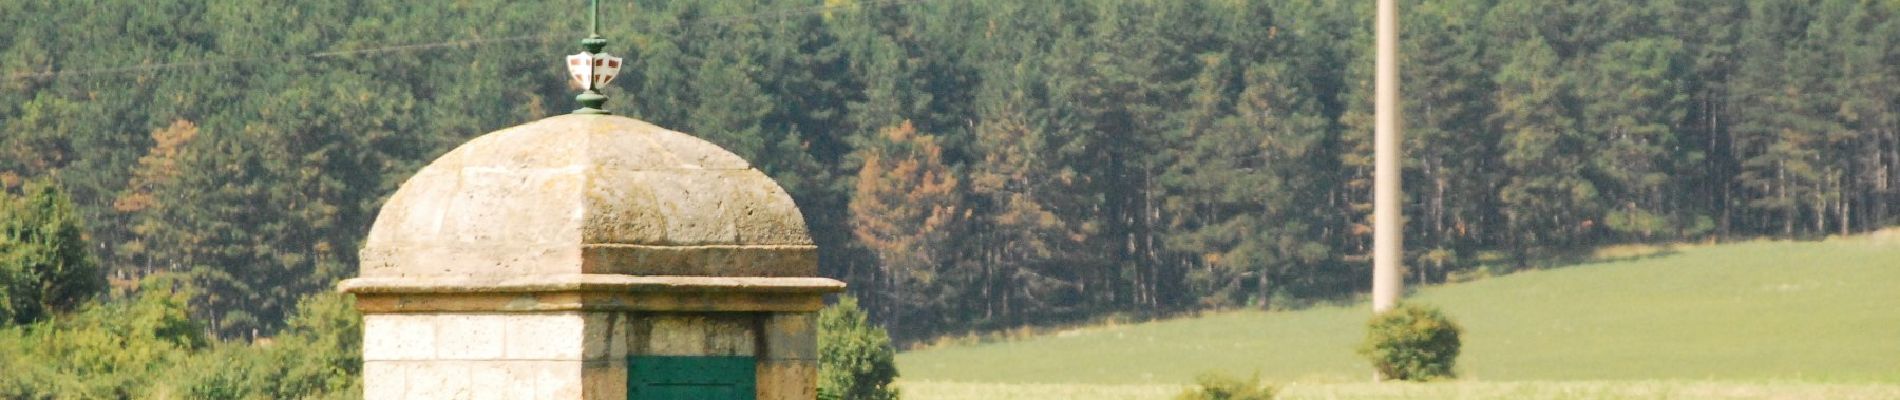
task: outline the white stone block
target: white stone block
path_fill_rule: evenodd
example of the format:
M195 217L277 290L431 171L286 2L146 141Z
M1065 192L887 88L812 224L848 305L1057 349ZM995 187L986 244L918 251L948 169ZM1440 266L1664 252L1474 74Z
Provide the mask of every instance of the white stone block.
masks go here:
M505 321L515 317L511 316L487 314L474 314L472 315L447 315L438 319L436 341L436 354L438 359L453 360L491 360L503 358L504 350Z
M408 371L408 387L405 398L412 399L471 399L473 394L470 378L469 363L453 361L417 363Z
M533 369L535 374L537 399L564 400L583 398L582 362L538 362L536 363L520 363L516 366Z
M405 380L406 376L405 367L402 362L388 361L366 361L362 370L363 377L364 399L392 399L403 398L405 389Z
M509 315L506 320L506 347L505 358L513 360L581 360L585 352L585 323L583 317L578 313L547 315Z
M492 399L499 400L532 399L536 398L536 375L531 371L534 367L533 362L506 361L471 363L471 383L473 387L474 399Z
M435 348L434 315L371 314L364 317L364 359L368 361L391 360L427 360L435 358Z

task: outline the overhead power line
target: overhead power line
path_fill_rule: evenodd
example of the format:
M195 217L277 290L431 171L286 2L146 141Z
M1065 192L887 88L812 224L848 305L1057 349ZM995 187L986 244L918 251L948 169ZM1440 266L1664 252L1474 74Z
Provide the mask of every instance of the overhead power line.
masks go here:
M132 65L86 69L16 73L7 75L7 79L41 79L77 76L152 72L166 70L268 61L282 61L286 59L314 59L351 57L374 54L413 52L451 48L465 48L500 43L557 39L571 36L575 33L521 35L497 38L461 39L417 44L389 45L360 49L327 51L288 56L280 55L244 57L227 57L196 61ZM732 24L765 19L814 14L837 11L852 12L877 8L905 6L928 2L933 0L874 0L849 5L796 7L748 14L715 17L687 22L655 26L661 30L686 26L711 26Z

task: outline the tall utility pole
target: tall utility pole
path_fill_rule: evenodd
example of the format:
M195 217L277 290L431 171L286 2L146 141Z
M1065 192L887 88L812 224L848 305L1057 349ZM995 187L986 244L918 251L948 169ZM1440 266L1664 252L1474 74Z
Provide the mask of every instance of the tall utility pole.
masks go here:
M1398 24L1396 0L1378 0L1376 20L1375 125L1374 226L1372 305L1374 312L1382 312L1394 308L1403 291L1403 283L1400 268L1403 261L1401 199L1401 161L1402 125L1398 60Z

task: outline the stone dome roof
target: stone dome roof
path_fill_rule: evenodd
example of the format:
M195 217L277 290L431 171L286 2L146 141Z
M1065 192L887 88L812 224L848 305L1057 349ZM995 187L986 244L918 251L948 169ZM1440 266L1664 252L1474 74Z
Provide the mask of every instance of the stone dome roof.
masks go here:
M408 180L383 206L361 252L361 278L502 279L531 276L612 274L638 276L760 277L811 277L816 275L815 247L795 203L781 187L741 158L709 142L634 119L608 115L561 115L483 135L441 156Z

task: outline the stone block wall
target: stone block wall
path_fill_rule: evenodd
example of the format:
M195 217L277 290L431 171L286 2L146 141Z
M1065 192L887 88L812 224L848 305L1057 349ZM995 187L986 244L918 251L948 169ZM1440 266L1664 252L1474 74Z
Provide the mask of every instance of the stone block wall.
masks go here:
M751 356L757 358L757 390L761 399L814 399L817 362L813 316L809 313L681 313L590 311L540 313L405 313L365 315L364 378L366 399L624 399L627 393L628 355L681 356Z
M817 276L817 250L793 198L770 178L738 156L707 141L630 118L607 115L561 115L480 136L423 167L384 202L359 254L361 276L340 282L339 290L357 295L357 308L365 314L365 396L370 399L624 399L631 385L642 394L743 394L750 384L761 399L814 399L817 360L813 313L823 307L823 295L842 291L845 283Z
M368 314L364 321L364 382L367 399L608 399L612 388L605 385L609 380L585 379L615 366L606 335L588 332L592 322L609 318L605 313L568 312L564 313L462 313Z
M759 400L808 400L816 398L816 384L818 368L815 313L774 313L762 317L762 342L766 345L759 357L757 379Z

